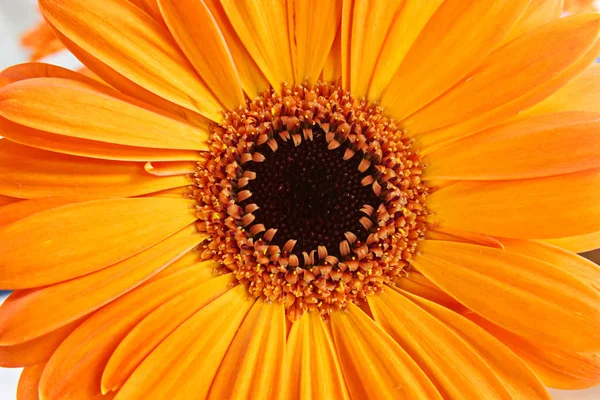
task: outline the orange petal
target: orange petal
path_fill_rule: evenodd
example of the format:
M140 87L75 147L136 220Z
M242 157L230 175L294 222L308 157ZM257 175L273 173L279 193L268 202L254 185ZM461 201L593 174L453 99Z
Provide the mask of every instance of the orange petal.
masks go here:
M572 111L579 111L600 112L600 64L594 62L570 82L550 96L519 116L520 118L524 118L535 115L547 114L559 112Z
M193 183L188 176L157 177L145 172L143 164L126 162L99 160L61 154L19 145L8 140L1 140L0 145L0 193L20 198L46 198L50 196L75 197L136 196L176 187L187 186Z
M412 46L428 22L443 2L443 0L430 0L426 1L416 0L405 0L392 22L390 30L388 31L371 78L372 80L369 91L369 98L372 100L378 100L393 78L396 72Z
M572 275L550 264L513 252L463 243L425 240L419 244L420 255L412 259L413 265L430 280L470 309L488 319L516 333L535 341L573 351L600 351L600 293Z
M196 0L158 0L160 9L169 29L180 47L197 72L212 91L217 99L228 109L233 109L245 104L244 96L240 79L224 38L215 20L204 2Z
M420 368L400 346L378 325L364 312L351 303L345 312L335 312L331 314L332 331L335 344L349 392L352 398L363 399L396 399L400 398L417 399L442 399L435 387Z
M555 246L560 247L573 252L580 253L594 250L600 248L600 231L592 233L573 237L569 237L553 239L544 239L543 241L550 244Z
M509 33L504 42L508 42L527 32L561 17L562 9L562 0L532 0L510 32Z
M9 224L29 216L45 210L62 206L69 204L87 200L89 199L82 198L48 197L46 198L33 199L20 201L0 208L0 226Z
M89 84L97 84L97 81L80 73L58 66L37 62L14 65L0 72L0 76L8 79L12 83L19 81L28 79L45 77L52 78L60 78L78 81Z
M190 160L200 160L200 155L199 151L149 148L129 146L77 138L55 134L34 129L12 122L0 116L0 135L9 140L27 146L60 153L109 160L136 161L167 161Z
M329 331L321 317L317 312L307 312L298 320L293 323L287 340L285 368L283 378L283 393L292 398L311 400L324 399L336 399L345 400L349 398L336 351Z
M78 400L91 398L100 395L100 383L103 370L111 355L123 338L151 311L177 294L206 280L213 268L206 273L203 268L190 267L171 274L164 274L159 280L158 276L99 310L74 331L61 345L50 359L41 381L40 391L45 400Z
M221 0L221 4L231 24L237 33L241 41L273 87L279 89L282 81L290 83L294 82L294 78L290 48L290 42L287 21L287 4L282 1L273 2L252 0Z
M164 25L163 17L161 13L158 5L157 0L126 0L135 5L144 11L158 22Z
M0 346L0 366L9 368L30 366L47 361L58 347L82 322L82 320L77 320L73 322L47 334L29 341L10 346Z
M135 371L120 390L115 398L119 400L137 398L167 398L176 393L193 393L195 398L206 399L213 379L231 342L254 301L249 299L246 287L239 285L207 305L182 324L149 355Z
M586 389L600 384L600 353L577 353L558 348L545 347L535 342L528 341L472 313L465 315L470 319L487 330L507 346L522 360L526 363L543 382L546 386L558 389L573 390Z
M403 120L445 92L477 66L486 55L504 39L508 30L513 26L528 4L530 0L516 0L508 2L496 2L492 4L475 0L447 0L437 9L412 46L396 72L381 99L382 104L395 120ZM410 127L417 124L410 120ZM414 128L412 132L422 132Z
M1 207L12 204L12 203L19 202L20 199L12 197L1 195L0 196L0 209L1 211L3 209ZM0 217L0 224L2 224L2 220ZM2 213L0 210L0 214L2 214Z
M408 295L410 299L451 329L473 348L494 372L503 383L513 399L527 400L532 399L549 399L549 395L538 378L519 357L512 353L509 349L480 327L458 314L419 297Z
M350 33L350 89L355 96L360 97L366 96L374 71L377 60L392 24L398 19L404 4L404 0L368 1L353 1L352 18Z
M342 87L346 89L350 89L350 77L351 73L350 69L351 37L352 24L353 14L354 0L342 0L342 19L340 29L338 35L340 38L341 74L341 79Z
M144 169L149 173L156 176L168 176L187 175L195 173L198 167L197 163L184 161L177 162L149 162L145 164Z
M39 400L40 398L38 392L39 384L41 376L44 370L46 364L41 363L37 365L29 366L22 370L17 389L17 400Z
M341 79L342 73L341 46L341 29L339 29L336 35L330 51L329 52L325 63L323 67L322 74L322 80L326 82L336 82Z
M341 21L341 2L337 0L308 0L304 1L292 0L287 0L287 7L292 63L294 71L295 82L302 83L307 77L312 84L317 80L323 69Z
M485 234L475 232L463 231L455 228L451 228L443 225L439 225L434 227L426 232L426 238L429 239L436 240L455 241L476 244L503 249L504 247L502 243L497 239Z
M0 329L0 344L9 345L31 340L53 331L96 310L139 285L181 257L205 239L205 235L200 234L193 224L146 250L114 265L84 276L36 290L32 290L14 299L10 297L0 307L0 319L4 321Z
M524 110L538 103L565 85L587 67L597 57L600 44L598 37L600 30L600 16L593 14L581 14L554 21L530 32L499 48L486 57L476 70L465 77L452 89L404 121L405 128L415 134L427 132L418 136L419 146L427 152L445 142L460 138L498 124L515 116Z
M600 167L600 113L565 112L556 114L549 114L510 122L467 137L457 141L429 155L425 162L430 165L425 171L423 179L487 180L501 180L524 179L572 173Z
M245 400L250 399L276 399L279 393L278 389L281 382L281 374L284 367L286 335L286 318L283 304L271 304L259 299L254 304L229 347L212 384L208 398L216 400L227 399Z
M368 297L368 301L376 322L404 349L428 376L436 386L443 398L447 399L484 398L508 398L509 394L501 381L475 350L471 347L454 332L437 319L399 293L389 289L385 289L377 295Z
M124 145L164 149L205 150L208 133L201 131L196 127L172 116L163 115L140 106L138 102L111 89L104 89L98 84L90 85L75 81L56 78L35 78L14 83L5 87L0 90L0 114L7 119L29 127L65 136Z
M480 232L494 236L530 239L541 238L558 238L585 234L600 231L600 169L578 173L542 178L512 181L470 182L460 182L433 193L427 199L428 208L434 213L433 219L452 227L467 231Z
M165 198L137 198L135 199L113 199L89 201L46 210L19 220L0 230L0 288L22 288L42 286L88 274L127 259L153 246L196 220L190 200Z
M393 290L397 288L424 298L437 303L454 310L459 310L464 308L463 306L419 272L414 270L406 272L406 276L403 276L395 282L396 287L392 286Z
M119 389L149 354L166 338L183 323L199 310L232 288L233 279L229 274L209 279L177 295L157 308L136 325L121 342L111 356L104 370L101 383L103 393Z
M523 254L551 264L577 277L584 282L600 291L600 267L593 262L572 252L547 244L538 242L514 239L501 239L507 250Z
M178 105L195 111L215 121L220 121L222 108L206 86L199 78L163 27L139 8L127 2L116 0L89 0L84 4L77 0L40 0L39 5L46 19L63 34L80 47L135 83Z
M220 0L205 0L203 1L210 10L212 15L215 19L219 28L225 39L228 48L234 60L236 68L240 76L244 90L250 98L254 98L261 92L269 89L269 83L261 70L253 59L235 31L224 10Z

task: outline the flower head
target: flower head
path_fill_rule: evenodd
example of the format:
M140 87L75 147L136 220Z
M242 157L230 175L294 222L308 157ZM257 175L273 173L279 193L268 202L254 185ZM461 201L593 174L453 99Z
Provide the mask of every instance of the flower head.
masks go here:
M57 67L35 63L13 66L0 74L0 239L0 287L16 290L0 308L0 364L24 367L19 394L47 399L280 398L392 399L493 398L548 399L544 386L573 389L594 386L600 379L600 268L571 252L597 248L600 225L600 117L597 96L600 16L588 13L560 19L561 1L388 1L384 2L177 0L39 0L43 14L64 45L93 72L96 79Z

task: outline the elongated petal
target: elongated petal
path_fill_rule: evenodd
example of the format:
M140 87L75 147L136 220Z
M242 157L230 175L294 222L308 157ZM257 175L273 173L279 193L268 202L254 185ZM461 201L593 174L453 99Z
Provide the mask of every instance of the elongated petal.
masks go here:
M600 231L592 232L593 233L578 236L553 239L548 239L542 240L545 242L565 249L573 252L580 253L594 250L600 248Z
M20 198L75 197L136 196L176 187L187 186L193 182L187 175L164 177L157 177L147 173L141 163L135 163L98 160L61 154L19 145L8 140L1 140L0 145L0 193Z
M180 161L176 162L149 162L145 164L144 169L150 174L157 176L170 176L187 175L195 173L197 169L197 163L184 161Z
M429 377L438 389L442 397L450 399L479 398L499 399L508 397L508 392L494 372L477 353L474 349L441 322L402 295L390 289L385 289L379 294L368 298L369 306L372 311L376 322L382 326L385 330L412 358Z
M526 340L494 324L475 314L471 313L464 315L488 331L507 346L535 372L546 386L558 389L575 390L592 387L600 383L600 353L577 353L558 348L546 347L538 343Z
M287 4L282 1L256 0L221 0L221 4L231 24L237 33L241 41L257 64L263 72L271 85L275 88L280 88L282 80L289 83L294 82L289 35L287 24Z
M70 204L88 200L89 199L82 198L84 199L59 197L49 197L45 198L33 199L19 201L3 207L0 207L0 226L9 224L42 211Z
M388 32L394 22L399 17L404 0L367 0L353 2L352 21L350 36L350 89L354 95L359 97L366 96L378 57L381 51Z
M421 254L411 261L418 270L448 293L473 311L502 326L529 339L574 351L600 351L600 293L572 275L550 264L509 251L462 243L425 240L420 245Z
M505 42L508 42L536 28L559 18L562 12L562 0L531 0L531 1L517 22L513 27L505 39Z
M0 365L3 367L8 367L12 368L17 367L31 366L47 361L63 341L82 323L82 318L38 338L25 342L10 346L0 346Z
M558 247L539 242L513 239L502 239L502 242L508 250L523 254L551 264L575 276L589 285L600 291L600 267L589 260L576 254Z
M154 112L135 104L133 100L124 96L118 96L118 92L106 90L97 85L93 86L75 81L56 78L35 78L14 83L5 87L0 90L0 115L12 121L33 128L65 136L124 145L164 149L201 150L206 149L207 133L181 120Z
M322 80L329 82L336 82L341 79L342 73L341 45L341 26L336 35L330 51L328 55L322 71Z
M549 395L538 378L519 357L515 356L509 349L489 334L482 328L456 313L446 309L438 305L416 296L409 296L409 298L456 333L476 351L503 383L513 399L527 400L532 399L549 399Z
M189 200L164 198L139 198L137 199L120 199L98 200L74 204L47 210L22 219L0 230L0 287L9 288L21 288L42 286L70 279L96 271L124 260L149 248L193 222L195 217Z
M396 286L397 288L424 298L454 310L460 310L464 308L453 298L437 286L422 274L417 271L408 271L406 274L396 281Z
M130 161L166 161L189 160L200 160L200 155L198 151L190 150L160 149L129 146L64 136L38 130L21 125L0 117L0 135L13 142L36 148L65 154L109 160Z
M195 225L191 226L158 243L147 250L114 265L84 276L40 289L30 291L14 300L9 299L0 306L0 317L3 321L0 331L0 344L13 344L37 338L92 312L139 285L175 261L204 240L205 236L198 233Z
M101 394L101 378L103 370L111 355L123 338L151 311L177 294L206 280L208 276L200 268L190 267L171 274L165 274L150 281L116 300L95 313L79 327L64 341L51 358L40 383L40 392L46 400L76 400L92 398Z
M149 354L166 338L183 323L200 309L232 288L232 276L224 275L219 277L211 278L194 287L175 296L169 301L164 303L142 320L121 342L110 358L102 375L102 392L107 392L119 389Z
M239 285L201 309L164 340L141 364L120 390L115 398L119 400L138 398L158 399L167 398L185 398L186 394L193 393L196 398L206 398L215 375L231 342L254 301L248 298L246 287Z
M467 231L481 232L492 236L532 239L556 238L580 235L600 231L600 170L592 170L579 173L527 180L480 182L460 182L437 191L428 197L428 208L435 213L434 219L444 224Z
M341 19L341 12L342 0L287 0L288 23L290 31L290 43L295 82L301 83L307 77L311 83L315 83L322 71L338 30Z
M339 362L330 334L320 315L314 311L305 314L293 324L287 340L285 368L283 378L283 393L293 398L310 400L325 399L336 399L345 400L349 398Z
M381 99L382 104L395 119L402 120L421 108L445 92L474 69L492 49L503 40L508 30L517 20L528 4L530 0L521 0L506 2L483 2L475 0L446 0L437 10L422 31L399 67Z
M89 84L97 84L98 82L89 77L82 74L59 66L37 62L14 65L0 72L0 76L7 79L12 83L19 81L28 79L45 77L52 78L60 78L78 81Z
M348 312L336 312L331 315L333 337L349 392L352 398L369 399L388 399L409 398L438 399L442 398L431 382L420 368L402 348L379 326L365 313L357 307L352 304L348 306Z
M19 201L20 199L12 197L1 195L0 196L0 207L2 207ZM0 219L0 224L2 223Z
M372 80L369 90L369 98L373 100L380 99L381 95L387 87L396 72L412 46L428 22L443 2L443 0L430 0L426 1L416 0L405 0L395 16L382 48L371 78Z
M498 239L482 233L466 231L442 225L438 225L427 231L426 236L427 239L438 240L455 241L476 244L498 248L503 249L504 247L502 243Z
M525 112L520 117L525 118L529 116L569 111L579 111L600 112L600 64L594 63L588 67L572 81L544 100Z
M222 33L207 6L201 0L159 0L158 3L166 23L177 42L198 73L217 98L228 109L237 108L245 103L240 79Z
M40 379L45 367L44 363L40 364L26 367L22 372L19 381L17 389L17 400L39 400L38 390L39 386Z
M599 50L600 16L593 14L582 14L560 19L540 27L495 50L471 73L462 79L460 83L433 102L404 121L405 128L416 134L427 132L418 136L420 145L427 152L444 142L460 138L498 124L515 116L546 98L568 83L596 59Z
M116 0L92 0L82 3L76 0L40 0L40 7L44 15L54 27L83 49L135 83L177 104L198 112L215 121L220 121L222 108L206 86L199 78L163 27L139 8L127 2Z
M285 356L286 328L285 310L283 304L269 304L263 300L258 300L254 304L241 326L226 354L213 381L208 398L218 400L227 398L240 400L268 398L276 398L279 392Z
M505 124L459 140L429 155L426 162L430 165L425 171L424 179L487 180L500 180L523 179L572 173L600 167L600 113L588 113L566 112L557 114L550 114L519 120Z

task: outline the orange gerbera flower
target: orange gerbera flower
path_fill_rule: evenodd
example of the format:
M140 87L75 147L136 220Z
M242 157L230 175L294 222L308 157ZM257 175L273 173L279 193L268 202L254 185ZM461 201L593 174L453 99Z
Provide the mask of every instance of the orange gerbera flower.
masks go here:
M401 0L396 1L116 0L40 0L41 10L62 41L103 83L58 67L38 63L15 66L0 74L0 194L0 287L16 290L0 308L0 364L25 367L19 386L19 398L68 399L273 399L412 399L549 398L543 385L566 389L587 388L600 382L600 268L572 252L597 248L600 235L600 117L598 66L591 64L599 52L600 15L584 14L560 19L562 1Z

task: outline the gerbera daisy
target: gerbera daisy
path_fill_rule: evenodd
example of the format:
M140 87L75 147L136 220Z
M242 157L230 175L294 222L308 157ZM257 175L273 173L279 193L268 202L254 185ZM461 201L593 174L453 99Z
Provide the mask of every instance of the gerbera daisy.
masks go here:
M0 198L0 287L16 290L0 308L0 364L25 367L19 385L19 399L276 399L472 399L489 398L548 399L545 387L581 389L600 383L600 268L572 252L597 248L600 235L600 124L598 67L591 64L599 52L600 15L582 14L560 19L563 2L550 0L259 1L253 0L40 0L41 11L60 39L101 81L46 64L18 64L0 75Z

